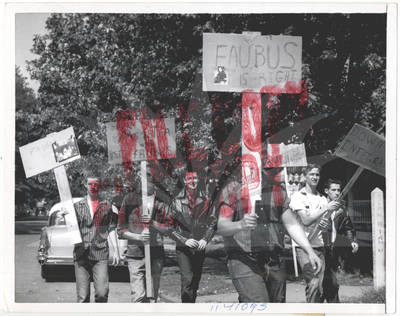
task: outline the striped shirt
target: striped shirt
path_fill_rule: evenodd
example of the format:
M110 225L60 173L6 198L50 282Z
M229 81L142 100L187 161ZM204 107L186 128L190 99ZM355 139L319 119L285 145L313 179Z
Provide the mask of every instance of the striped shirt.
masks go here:
M74 260L78 260L83 254L87 252L88 258L95 261L104 260L108 260L109 254L109 250L107 238L110 232L116 228L118 217L112 210L111 204L107 202L100 202L92 216L91 209L88 203L88 199L85 198L74 204L79 228L83 242L74 246Z

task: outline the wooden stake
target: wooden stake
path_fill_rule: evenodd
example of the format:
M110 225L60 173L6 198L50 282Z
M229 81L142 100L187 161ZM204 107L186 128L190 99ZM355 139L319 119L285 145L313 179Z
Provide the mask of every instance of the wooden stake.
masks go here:
M81 243L82 241L80 233L76 216L75 209L73 204L72 197L66 172L64 164L60 166L53 169L56 180L61 202L62 202L62 207L67 208L68 212L65 216L66 223L69 237L73 245L74 244Z
M381 288L385 286L385 236L384 205L383 192L380 188L375 188L371 193L371 206L372 228L372 235L373 257L373 274L374 288L377 289Z
M362 167L358 167L358 168L343 190L342 191L338 199L339 200L341 199L348 193L363 171L365 169ZM311 240L316 236L317 236L321 229L318 224L316 225L313 230L308 237L309 240ZM325 218L329 219L329 218L333 212L325 212L320 218L320 219ZM320 220L317 222L320 223Z
M295 248L295 244L292 238L291 240L292 249L293 263L294 267L295 275L297 278L299 276L298 271L298 266L296 252ZM288 188L288 180L287 167L284 167L284 171L285 183L286 191L288 198L290 198Z
M142 200L142 211L141 218L143 222L148 223L151 219L151 211L147 207L147 161L141 161L141 178ZM149 298L153 298L154 296L151 267L151 260L150 243L146 242L144 245L145 254L146 286L146 296ZM145 229L149 229L147 226Z

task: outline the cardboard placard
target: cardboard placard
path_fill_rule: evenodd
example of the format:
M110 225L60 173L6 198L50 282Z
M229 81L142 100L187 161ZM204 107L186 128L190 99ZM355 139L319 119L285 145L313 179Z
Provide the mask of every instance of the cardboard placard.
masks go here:
M385 138L382 136L356 123L340 144L335 153L335 155L385 177Z
M120 121L119 124L124 125L124 128L117 128L117 122L110 122L106 124L108 153L108 162L111 164L121 164L123 161L123 151L129 151L128 156L124 159L128 161L156 160L161 159L170 159L176 157L176 145L175 122L173 118L167 118L163 119L159 119L145 120L147 126L143 126L140 120L128 120ZM159 120L164 120L165 129L159 129ZM151 131L145 131L146 127L151 128ZM150 133L152 137L149 136L145 139L144 135L149 135Z
M70 127L59 132L47 135L46 137L31 143L20 147L20 152L26 176L28 178L71 162L80 158L79 148L78 148L73 128Z
M243 92L244 90L251 89L255 92L259 92L263 87L263 92L272 92L278 87L284 88L287 83L297 83L301 81L302 53L302 36L296 36L270 35L263 36L258 33L253 33L249 32L248 34L210 33L203 33L203 91ZM295 93L292 88L290 91L281 91L281 93ZM296 93L300 92L300 87Z
M287 144L282 143L278 144L268 144L267 151L266 168L287 167L296 167L307 166L307 161L305 147L305 143L297 144Z

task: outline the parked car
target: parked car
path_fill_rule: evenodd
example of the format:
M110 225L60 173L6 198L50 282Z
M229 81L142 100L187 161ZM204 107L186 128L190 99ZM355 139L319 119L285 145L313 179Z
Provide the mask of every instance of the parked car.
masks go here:
M64 272L73 266L73 246L68 237L68 233L65 218L61 211L61 203L57 203L49 210L48 226L43 227L41 233L39 247L37 257L38 261L41 266L41 276L47 281L49 281L56 277L62 277ZM127 247L127 240L118 240L118 244L121 260L119 266L127 267L127 263L125 259L125 255ZM79 201L84 198L73 198L73 204ZM110 257L109 263L111 266L112 260Z

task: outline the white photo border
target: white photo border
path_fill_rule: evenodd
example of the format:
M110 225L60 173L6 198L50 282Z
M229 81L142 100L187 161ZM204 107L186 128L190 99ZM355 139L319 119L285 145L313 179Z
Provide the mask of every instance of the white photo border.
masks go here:
M222 1L217 4L211 1L195 2L188 1L162 2L151 1L143 2L126 2L112 3L107 1L87 2L78 1L37 3L33 2L7 1L4 5L2 32L3 43L1 71L2 75L1 84L4 95L2 115L1 152L0 187L3 204L3 210L1 215L1 239L4 244L2 258L4 287L1 299L6 311L21 312L99 312L126 312L133 311L142 313L192 313L210 313L210 304L178 304L165 303L149 304L111 303L100 305L96 304L56 303L52 304L32 303L15 303L15 266L14 203L14 180L15 166L14 162L15 126L15 13L75 12L132 13L281 13L387 13L387 39L386 122L387 126L386 139L386 191L387 195L386 208L386 304L310 304L302 303L268 304L268 309L262 313L341 313L351 314L370 313L394 313L396 309L396 280L397 276L396 259L399 255L396 248L398 216L396 216L397 196L397 179L399 172L396 165L398 132L396 124L400 118L397 110L398 62L397 50L398 46L398 4L353 1L351 4L344 1L333 3L329 2L307 3L294 1L290 3L267 3L260 1L245 3Z

